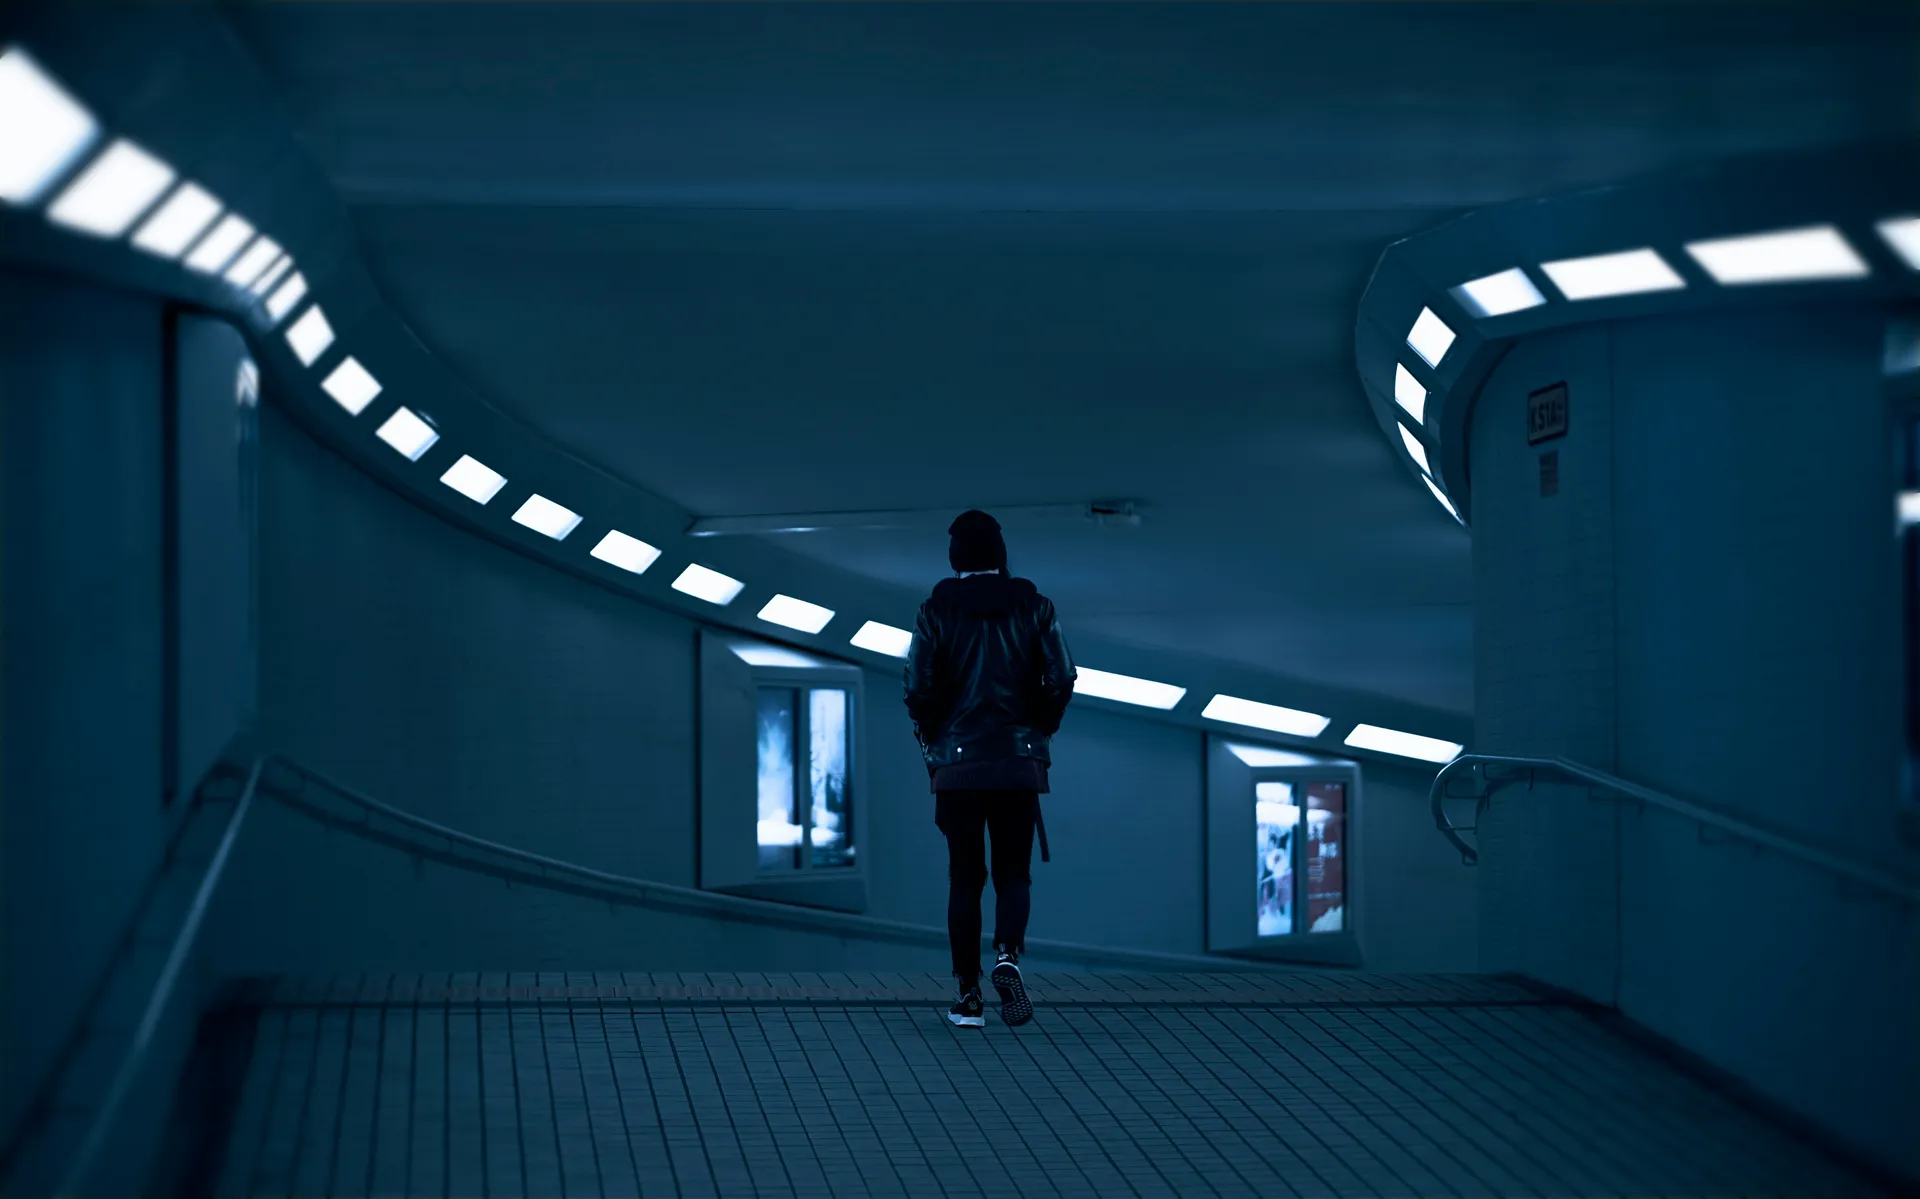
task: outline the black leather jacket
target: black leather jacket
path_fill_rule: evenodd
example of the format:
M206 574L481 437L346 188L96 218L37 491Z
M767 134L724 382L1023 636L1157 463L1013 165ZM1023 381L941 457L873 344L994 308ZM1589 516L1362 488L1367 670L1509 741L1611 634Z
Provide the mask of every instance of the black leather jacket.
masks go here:
M1029 580L1001 575L979 575L943 580L920 609L906 667L906 704L929 768L1009 757L1031 757L1050 764L1050 743L1071 698L1076 673L1053 606Z

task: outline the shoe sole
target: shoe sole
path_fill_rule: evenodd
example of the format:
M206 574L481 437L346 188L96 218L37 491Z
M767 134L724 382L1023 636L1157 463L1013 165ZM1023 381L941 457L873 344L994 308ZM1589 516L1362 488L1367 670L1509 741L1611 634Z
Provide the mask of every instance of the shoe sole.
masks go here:
M1032 1004L1026 992L1022 975L1017 965L1009 962L996 964L991 973L991 980L1001 1000L1001 1013L1004 1023L1014 1027L1032 1020L1034 1012Z
M975 1027L984 1028L985 1024L984 1016L961 1016L949 1012L946 1017L953 1024L959 1027Z

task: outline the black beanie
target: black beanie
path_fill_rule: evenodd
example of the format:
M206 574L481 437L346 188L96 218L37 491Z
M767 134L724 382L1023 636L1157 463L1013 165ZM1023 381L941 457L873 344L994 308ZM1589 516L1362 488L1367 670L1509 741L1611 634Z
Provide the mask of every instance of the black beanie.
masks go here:
M949 561L955 572L1005 571L1007 564L1007 552L999 523L987 513L977 510L970 510L957 517L950 527Z

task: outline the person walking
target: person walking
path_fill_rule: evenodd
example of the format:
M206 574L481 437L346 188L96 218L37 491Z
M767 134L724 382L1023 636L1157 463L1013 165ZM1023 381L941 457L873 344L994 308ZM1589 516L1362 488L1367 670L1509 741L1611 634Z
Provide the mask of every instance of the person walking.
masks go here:
M980 985L981 902L988 876L987 847L991 839L996 961L990 973L1007 1025L1025 1024L1034 1013L1018 964L1030 915L1031 853L1037 832L1043 861L1051 860L1038 797L1049 790L1050 743L1070 702L1076 674L1053 604L1027 579L1009 576L1002 528L988 513L969 509L950 525L949 562L956 576L941 581L919 609L905 673L905 702L929 772L937 826L947 839L949 863L948 922L953 969L961 994L947 1016L958 1027L985 1027Z

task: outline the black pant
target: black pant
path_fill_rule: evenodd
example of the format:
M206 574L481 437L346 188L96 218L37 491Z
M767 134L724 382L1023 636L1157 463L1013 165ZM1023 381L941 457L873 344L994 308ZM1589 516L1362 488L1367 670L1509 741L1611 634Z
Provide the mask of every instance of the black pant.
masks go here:
M996 896L994 941L997 948L1021 953L1030 912L1030 867L1039 797L1034 791L941 791L936 794L936 824L948 839L950 884L948 920L954 974L966 985L977 983L980 973L981 899L987 879L987 835L992 840L992 877Z

